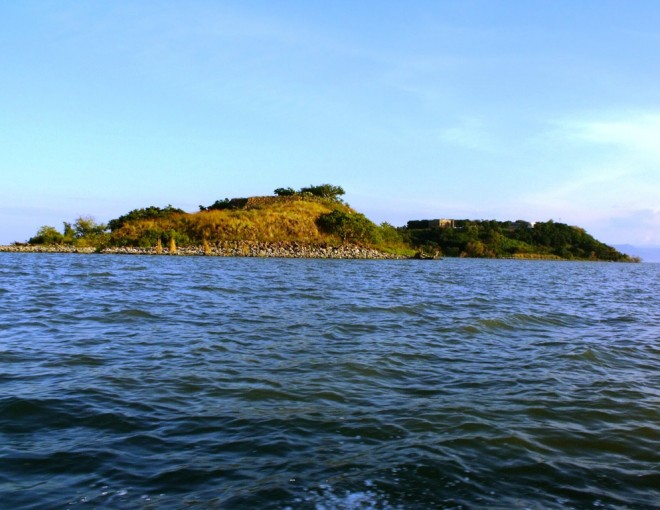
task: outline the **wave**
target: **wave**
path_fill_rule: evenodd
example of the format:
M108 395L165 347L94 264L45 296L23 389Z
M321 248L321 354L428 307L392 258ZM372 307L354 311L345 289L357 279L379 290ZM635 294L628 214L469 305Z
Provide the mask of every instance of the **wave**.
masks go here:
M568 508L651 509L660 499L658 385L658 301L623 302L620 289L639 289L651 297L657 281L652 265L634 267L645 274L631 279L628 266L452 260L422 268L412 262L365 264L315 261L167 258L63 257L13 258L3 277L2 327L0 331L0 428L3 438L0 467L0 502L8 508L236 508L285 509Z

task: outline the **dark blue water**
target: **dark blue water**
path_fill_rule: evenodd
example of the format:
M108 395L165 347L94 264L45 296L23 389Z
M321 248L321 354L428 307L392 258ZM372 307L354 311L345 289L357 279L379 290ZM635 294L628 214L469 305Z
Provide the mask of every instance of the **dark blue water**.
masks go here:
M660 265L476 260L412 261L363 261L157 257L100 255L0 254L0 509L252 509L528 509L660 509Z

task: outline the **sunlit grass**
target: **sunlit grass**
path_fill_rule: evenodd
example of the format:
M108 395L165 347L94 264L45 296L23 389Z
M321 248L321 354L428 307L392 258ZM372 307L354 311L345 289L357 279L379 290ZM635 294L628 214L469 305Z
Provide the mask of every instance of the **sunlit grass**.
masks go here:
M115 244L135 244L155 247L160 238L169 242L174 238L179 245L198 245L240 241L263 242L292 242L337 244L340 240L335 236L321 232L317 226L318 217L335 209L351 210L342 204L310 200L284 201L247 209L202 211L190 214L176 214L163 218L139 220L127 223L113 233Z
M249 244L260 243L298 243L311 246L353 244L376 249L393 255L412 256L415 251L403 239L394 228L388 225L379 227L341 202L324 199L297 199L270 197L270 200L257 200L240 208L213 209L192 213L175 213L160 217L140 219L126 222L112 234L112 244L116 246L136 246L164 251L162 245L169 245L168 253L175 254L178 247L196 246L201 248L206 255L212 253L214 246L236 243L238 250L249 251ZM318 219L337 211L341 218L357 218L362 234L348 236L345 231L333 230Z

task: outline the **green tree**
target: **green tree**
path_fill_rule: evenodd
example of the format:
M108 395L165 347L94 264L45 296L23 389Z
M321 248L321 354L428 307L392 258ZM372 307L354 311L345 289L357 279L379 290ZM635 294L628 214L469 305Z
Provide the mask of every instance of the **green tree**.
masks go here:
M63 242L66 244L71 244L74 242L75 236L75 231L71 223L65 222L63 222L64 231L63 238Z
M274 190L274 194L278 196L292 196L297 194L297 193L293 188L289 187L285 188L278 188Z
M150 206L146 208L135 209L120 217L109 221L107 227L113 232L117 230L127 223L133 221L148 219L165 218L177 214L186 214L183 210L178 208L174 208L170 203L164 209L156 206ZM200 206L200 210L204 207Z
M405 244L406 242L401 232L393 226L387 222L383 222L380 226L380 235L382 239L385 243L393 245L398 244Z
M463 254L468 257L483 257L487 256L487 252L486 247L482 242L478 241L471 241L467 243L465 251Z
M99 223L96 222L93 217L89 216L87 217L81 217L77 218L73 225L74 239L74 244L78 246L89 246L100 247L106 244L108 237L106 232L107 228L105 224Z
M29 239L28 244L40 244L47 245L62 244L64 237L55 227L49 226L42 226L37 232L35 236Z
M97 223L93 217L88 216L86 217L78 217L74 223L73 228L75 233L74 236L77 240L85 237L97 236L104 233L106 230L106 224Z
M350 242L360 244L372 244L380 242L382 240L377 226L362 214L358 213L348 213L336 209L329 213L320 216L317 221L317 225L326 232L337 235L344 242Z
M339 197L345 194L344 189L340 186L336 186L329 184L323 184L316 186L311 185L308 187L304 187L300 189L300 193L303 194L309 193L310 194L317 197L329 199L336 201L341 201Z

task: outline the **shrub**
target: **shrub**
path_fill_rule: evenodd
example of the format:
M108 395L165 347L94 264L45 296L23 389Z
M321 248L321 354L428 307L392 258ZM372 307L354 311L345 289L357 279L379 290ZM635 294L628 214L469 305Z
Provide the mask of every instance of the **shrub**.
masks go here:
M297 193L293 188L289 187L285 188L278 188L274 190L274 194L278 196L292 196L297 194Z
M89 216L87 217L79 217L74 223L72 228L73 232L73 244L77 246L86 247L101 247L107 244L109 236L106 232L107 228L105 224L99 223L96 222L93 217Z
M113 233L120 228L126 223L139 220L162 218L177 214L182 214L186 213L182 209L176 208L169 204L164 208L150 206L146 208L135 209L120 217L109 221L107 226Z
M308 193L314 196L333 200L340 201L339 196L346 194L341 186L336 186L329 184L323 184L316 186L311 185L308 187L304 187L300 189L300 193L303 194Z
M351 242L359 244L375 244L382 240L377 226L362 214L358 213L349 213L336 209L331 212L320 216L317 221L319 228L328 233L336 235L344 242Z
M28 244L42 244L47 245L60 244L63 242L64 236L52 226L42 226L37 232L35 236L29 239Z

